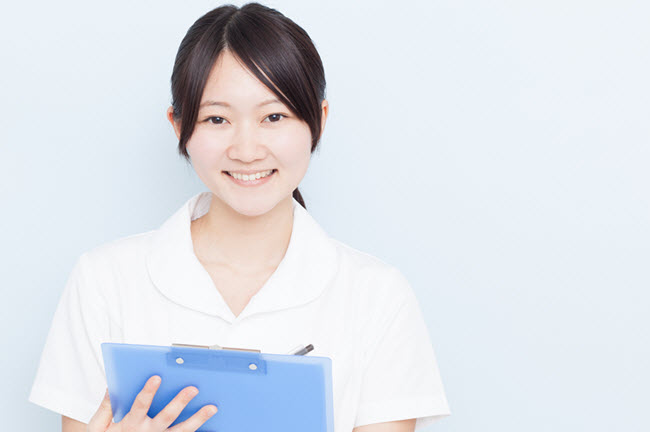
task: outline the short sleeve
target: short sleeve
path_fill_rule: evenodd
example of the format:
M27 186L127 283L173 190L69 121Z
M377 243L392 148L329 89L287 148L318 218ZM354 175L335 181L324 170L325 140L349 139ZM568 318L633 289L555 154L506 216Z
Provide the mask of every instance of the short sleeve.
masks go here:
M69 275L55 312L28 400L33 403L84 423L88 423L100 405L106 388L106 380L100 343L108 341L110 331L109 316L106 304L90 271L90 263L87 254L81 254Z
M372 342L366 356L359 402L354 426L416 418L416 430L424 427L446 416L451 415L441 379L434 350L429 335L417 298L405 277L396 269L390 280L396 297L401 295L401 300L397 299L389 314L380 314L380 318L374 321L376 328L370 338Z

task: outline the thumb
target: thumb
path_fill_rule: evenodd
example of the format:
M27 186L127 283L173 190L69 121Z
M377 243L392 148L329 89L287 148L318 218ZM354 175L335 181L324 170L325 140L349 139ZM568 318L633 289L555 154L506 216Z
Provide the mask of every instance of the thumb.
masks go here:
M107 388L102 401L98 409L93 416L89 422L88 427L89 432L101 431L102 432L106 431L112 422L113 416L109 393Z

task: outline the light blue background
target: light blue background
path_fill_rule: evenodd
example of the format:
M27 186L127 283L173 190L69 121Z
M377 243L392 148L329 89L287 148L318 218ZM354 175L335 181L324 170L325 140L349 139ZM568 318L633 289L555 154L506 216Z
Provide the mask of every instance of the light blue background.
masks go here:
M331 112L321 143L301 187L310 212L332 236L399 267L414 286L428 325L452 414L425 431L650 431L649 353L650 167L650 8L642 1L443 1L393 2L267 1L307 30L324 60ZM6 5L0 17L1 155L0 159L2 292L0 323L4 353L1 363L3 430L58 430L61 416L26 402L57 301L74 262L82 252L109 240L156 228L192 195L205 187L176 152L176 139L164 113L170 102L169 80L177 48L189 25L219 2L125 1L101 2L41 1Z

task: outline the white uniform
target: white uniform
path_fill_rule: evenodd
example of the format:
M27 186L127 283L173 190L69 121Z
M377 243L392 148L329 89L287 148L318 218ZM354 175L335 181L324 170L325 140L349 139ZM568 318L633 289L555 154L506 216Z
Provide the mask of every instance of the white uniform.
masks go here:
M293 229L286 254L273 274L240 314L235 317L194 253L189 222L207 213L212 195L207 190L192 197L158 229L118 239L81 254L70 274L57 307L31 391L29 401L87 424L98 408L107 386L100 343L105 342L162 345L178 343L259 349L267 353L288 354L295 346L312 344L315 349L306 355L331 357L332 361L335 432L350 432L354 427L374 423L417 418L416 429L450 414L434 352L418 301L407 280L397 268L331 238L295 199Z

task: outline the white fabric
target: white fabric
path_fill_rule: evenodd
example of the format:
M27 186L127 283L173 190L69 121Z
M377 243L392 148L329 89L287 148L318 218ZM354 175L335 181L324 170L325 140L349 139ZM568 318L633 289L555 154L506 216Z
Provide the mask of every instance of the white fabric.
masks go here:
M397 268L329 237L305 209L294 199L294 222L288 249L277 269L236 318L193 252L189 222L207 213L212 195L209 191L194 195L158 229L122 238L99 246L80 255L69 276L56 310L28 401L88 424L107 388L100 343L105 342L163 345L179 343L260 349L268 353L286 354L298 345L312 344L316 348L307 355L331 357L332 361L335 432L350 432L354 427L374 423L416 418L418 429L450 414L431 341L416 297L409 283Z

